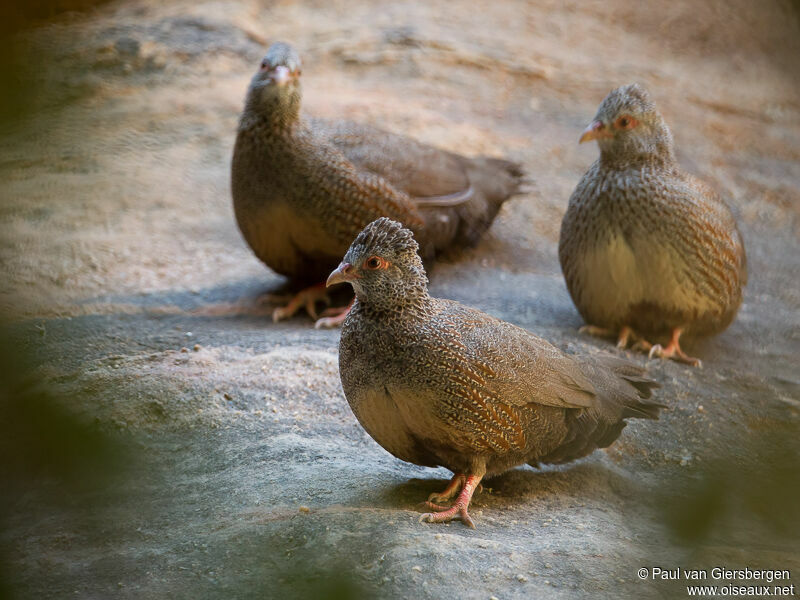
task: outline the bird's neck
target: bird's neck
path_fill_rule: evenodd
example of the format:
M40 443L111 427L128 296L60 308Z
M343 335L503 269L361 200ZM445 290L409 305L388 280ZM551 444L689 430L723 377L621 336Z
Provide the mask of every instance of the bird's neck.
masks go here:
M393 293L374 294L370 295L362 293L356 293L356 304L360 313L366 318L386 321L407 320L422 317L429 312L433 301L427 290L427 286L421 285L417 286L407 286Z
M286 97L277 97L264 100L257 97L249 97L241 117L239 126L240 130L250 130L257 129L277 135L286 135L291 134L300 122L300 94L296 93Z
M673 150L674 146L671 132L661 117L657 115L650 123L640 125L641 129L635 134L617 135L609 139L599 139L600 155L600 165L608 169L621 170L644 167L659 168L670 170L677 164Z
M645 147L613 148L605 148L601 150L600 159L600 167L616 170L624 170L634 168L650 167L670 170L677 164L671 144L659 141L650 146Z

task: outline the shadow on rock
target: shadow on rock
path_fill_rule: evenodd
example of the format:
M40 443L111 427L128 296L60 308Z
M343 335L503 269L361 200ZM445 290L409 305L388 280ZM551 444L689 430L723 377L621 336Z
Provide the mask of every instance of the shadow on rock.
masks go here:
M616 493L623 493L629 497L634 492L635 484L624 476L600 464L586 462L560 467L547 467L543 470L536 470L526 467L517 468L484 480L482 487L474 496L474 505L501 508L513 507L519 504L540 498L561 496L589 501L593 499L606 498ZM423 503L431 494L441 492L447 485L450 479L428 479L414 478L404 483L388 486L381 490L372 490L376 495L369 500L377 505L414 510L427 511Z

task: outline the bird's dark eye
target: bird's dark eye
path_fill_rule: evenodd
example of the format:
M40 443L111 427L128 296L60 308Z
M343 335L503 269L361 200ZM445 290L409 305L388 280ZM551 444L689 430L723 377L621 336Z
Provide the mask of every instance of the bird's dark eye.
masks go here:
M261 70L267 70L269 67L270 66L268 61L265 59L264 61L263 59L260 66Z
M633 117L627 114L620 116L616 121L614 126L618 129L632 129L638 125L638 121Z
M380 257L376 256L372 256L364 263L365 267L370 270L374 270L386 268L388 264L385 260Z

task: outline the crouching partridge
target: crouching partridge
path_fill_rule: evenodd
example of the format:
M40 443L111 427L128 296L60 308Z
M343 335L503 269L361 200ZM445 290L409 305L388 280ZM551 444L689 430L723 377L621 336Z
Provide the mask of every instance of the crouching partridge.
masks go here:
M597 140L601 153L573 192L562 223L559 247L560 264L572 299L587 324L583 330L593 334L616 337L621 348L631 342L655 355L698 366L700 362L680 349L680 335L703 336L722 332L734 319L742 300L742 290L747 281L746 256L742 238L729 208L717 194L703 182L683 172L675 160L672 135L646 89L634 83L612 91L602 102L594 119L579 141ZM667 347L651 344L652 336L670 336Z
M368 225L355 239L338 268L330 274L327 284L347 282L355 289L355 302L342 327L339 364L342 386L351 408L362 426L381 446L401 460L430 467L444 466L455 474L445 490L428 498L431 511L421 517L430 522L443 522L458 518L474 528L467 506L482 479L522 464L565 463L611 444L618 437L629 417L656 419L661 405L648 400L657 383L645 377L641 368L616 357L580 358L569 356L530 332L453 301L434 298L428 294L426 275L412 231L387 218L381 218Z
M316 300L326 300L324 278L333 269L361 228L380 216L390 216L415 231L427 261L446 248L474 245L492 222L503 202L519 191L523 175L518 165L504 160L484 157L470 158L422 144L406 137L356 123L304 118L301 114L301 61L295 50L285 43L272 44L252 79L241 116L233 154L231 180L234 211L241 232L256 256L272 269L296 283L311 285L273 313L275 321L290 316L302 306L314 317ZM333 311L317 325L338 325L346 314L347 308Z

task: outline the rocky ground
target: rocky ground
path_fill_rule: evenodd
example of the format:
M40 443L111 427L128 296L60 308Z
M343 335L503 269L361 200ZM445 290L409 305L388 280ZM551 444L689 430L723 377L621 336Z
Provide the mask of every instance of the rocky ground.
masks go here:
M154 2L117 2L40 26L22 35L26 116L10 123L0 141L0 254L5 358L27 357L35 380L47 386L83 427L121 451L109 480L67 488L63 475L19 469L3 494L2 583L11 598L148 598L319 597L342 598L682 598L687 591L675 583L638 579L639 567L759 567L800 571L796 514L800 333L800 14L796 3L696 2L406 2ZM705 362L701 370L654 360L649 373L664 384L658 397L670 407L658 422L632 422L614 447L562 468L521 468L489 481L472 508L478 528L417 523L421 501L442 486L449 472L415 467L390 457L361 430L343 399L337 368L338 331L315 331L305 316L274 325L257 306L259 295L284 283L254 258L236 231L229 194L229 165L237 118L247 83L270 40L292 41L303 55L304 108L310 115L359 119L462 152L507 156L522 163L536 181L532 191L507 203L483 243L439 263L432 274L432 293L456 299L528 328L571 353L614 351L609 344L577 334L581 322L565 290L556 255L560 219L571 191L598 151L576 140L609 89L636 80L648 85L673 131L682 165L719 189L737 214L746 243L751 274L740 316L723 335L687 347ZM38 442L61 439L44 433L5 453L10 464L24 464ZM13 411L0 433L39 427L34 411Z

